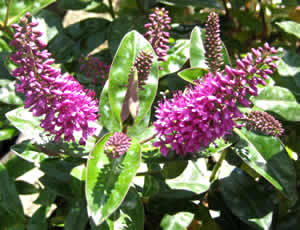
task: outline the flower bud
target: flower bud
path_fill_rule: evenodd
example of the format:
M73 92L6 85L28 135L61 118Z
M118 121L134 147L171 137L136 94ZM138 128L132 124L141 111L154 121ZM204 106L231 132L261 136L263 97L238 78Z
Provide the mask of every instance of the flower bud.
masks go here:
M154 13L149 15L149 18L148 18L150 22L145 25L144 27L148 29L144 36L145 36L152 46L155 52L158 57L158 60L162 61L166 61L167 60L163 57L167 51L168 49L167 43L168 44L169 33L167 31L171 29L170 25L171 21L170 17L168 16L168 12L164 8L160 9L159 8L155 8L155 12Z
M284 131L282 127L281 123L268 113L260 111L253 111L250 113L246 113L246 117L242 119L246 121L246 127L250 130L258 131L266 134L272 136L277 137L282 135Z
M109 137L108 141L105 143L104 148L104 153L109 157L113 158L117 158L121 156L126 153L130 146L131 142L130 142L131 140L127 135L121 132L117 132L119 133L114 133L113 135Z
M223 64L223 59L221 51L222 49L222 44L220 36L220 32L219 17L215 12L211 12L208 17L206 25L205 40L205 47L206 53L205 53L207 65L208 65L210 71L215 74L218 71L220 71L220 68Z

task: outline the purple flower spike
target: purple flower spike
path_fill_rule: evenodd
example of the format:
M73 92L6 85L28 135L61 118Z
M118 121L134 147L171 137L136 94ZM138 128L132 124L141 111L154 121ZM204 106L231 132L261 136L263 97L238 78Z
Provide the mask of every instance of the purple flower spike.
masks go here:
M193 87L186 89L185 93L178 92L170 99L165 99L157 105L156 114L157 121L153 122L160 140L152 145L156 147L160 147L161 153L166 157L169 145L172 151L173 150L179 155L184 155L197 152L203 147L205 147L216 139L222 137L232 131L233 127L240 127L233 121L243 115L238 109L237 102L247 107L250 107L250 101L246 99L248 95L257 95L257 84L265 84L264 80L273 68L267 59L277 60L277 56L269 56L275 53L275 49L265 45L266 47L252 50L253 55L249 53L245 58L237 61L237 68L235 69L229 66L225 66L225 71L213 73L209 73Z
M284 131L282 127L281 123L268 113L259 111L252 111L251 113L247 113L245 117L242 119L246 121L246 127L250 130L252 130L259 131L271 136L278 137L282 135Z
M109 137L108 141L106 142L104 146L104 150L105 154L107 154L108 157L117 158L121 156L126 153L130 146L131 142L130 142L131 140L127 135L121 132L117 132L119 133L114 133L113 135Z
M13 25L16 31L15 38L10 44L16 48L16 52L11 55L10 59L20 66L12 71L12 75L19 79L20 82L16 85L16 90L25 94L24 107L30 109L34 116L43 116L41 123L41 127L51 134L55 135L55 141L59 142L62 135L65 141L75 141L74 135L74 131L80 131L82 135L79 143L84 145L88 136L94 134L95 128L90 127L89 122L94 121L98 118L98 102L95 98L95 92L84 89L69 73L61 74L61 70L50 66L55 60L50 58L51 54L45 48L46 45L38 38L43 34L41 32L32 30L38 23L29 23L30 14L28 12L25 17L21 19L22 25Z
M95 85L99 83L103 86L108 78L109 71L110 69L110 65L108 65L101 61L96 57L90 56L86 57L83 57L79 59L79 63L81 63L80 70L81 71L85 73L87 77L89 77L93 78L93 82Z
M153 145L160 148L162 153L165 157L168 151L166 145L169 144L174 151L179 155L184 155L197 152L203 147L207 146L208 144L230 132L235 125L233 119L242 116L236 105L234 92L235 82L231 82L229 78L217 72L215 76L211 73L205 76L203 80L193 88L188 88L184 94L181 92L176 93L173 98L159 103L156 113L157 120L154 125L158 133L159 141Z
M268 43L265 43L264 47L260 47L257 49L252 48L250 53L247 54L245 58L236 60L237 66L235 69L227 65L225 68L225 71L227 75L239 82L240 86L238 86L238 93L241 93L241 90L246 90L250 94L257 97L257 84L267 85L264 80L268 78L268 75L272 74L274 69L276 69L276 66L274 62L278 60L277 56L272 55L276 53L276 49L274 47L270 47Z
M145 33L144 37L145 36L152 46L157 56L159 61L166 61L165 57L168 49L167 43L168 45L169 32L167 32L171 29L170 22L171 24L171 19L168 15L168 11L166 11L163 7L162 9L156 8L154 13L149 15L149 20L150 22L144 26L144 27L149 30Z
M152 66L153 55L152 57L151 53L148 54L147 52L141 51L138 55L133 65L137 70L138 72L138 87L142 90L145 88L143 87L146 83L144 82L146 82ZM133 67L130 72L130 73L133 71ZM132 75L132 74L129 74L130 78Z
M218 71L220 71L220 68L223 64L223 57L221 52L222 48L222 42L220 37L220 33L219 16L215 12L211 12L208 17L206 25L205 42L205 46L206 54L205 52L206 61L210 71L215 74Z

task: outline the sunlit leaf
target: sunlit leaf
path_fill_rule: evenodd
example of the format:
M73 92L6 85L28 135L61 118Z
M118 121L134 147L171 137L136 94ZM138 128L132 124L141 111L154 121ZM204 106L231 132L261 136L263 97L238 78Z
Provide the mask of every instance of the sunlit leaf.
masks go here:
M204 43L202 39L200 27L196 27L192 30L190 41L191 39L190 46L190 63L191 67L199 67L205 69L207 69L207 66L205 62L205 52Z
M206 74L209 72L205 69L201 68L194 67L196 68L191 68L185 69L177 74L183 79L191 83L196 83L193 81L200 79Z
M174 215L172 215L166 214L163 218L160 225L161 226L163 230L185 230L189 226L193 219L194 215L194 214L187 212L181 212Z
M113 115L118 122L121 123L121 115L122 105L127 91L128 77L129 72L134 63L137 56L141 51L150 52L153 56L153 62L151 70L145 85L144 90L139 90L139 109L138 114L136 118L135 123L139 123L145 116L149 110L155 97L158 84L158 68L157 63L154 52L149 42L141 35L137 31L132 31L125 35L114 58L113 62L111 66L109 77L109 100Z
M167 54L168 55L164 57L168 60L166 61L160 61L158 65L162 68L159 72L159 76L160 78L168 74L174 73L180 69L188 59L190 55L190 41L188 40L180 39L182 40L178 40L168 49Z
M299 39L300 37L300 24L296 22L292 21L283 21L281 22L277 22L276 24L282 29L286 32L290 34L293 34L295 36Z
M240 156L243 161L260 175L266 179L270 183L293 203L297 200L296 183L296 173L292 162L284 148L276 138L268 136L264 136L256 134L245 129L240 130L238 129L233 130L241 137L241 141L234 147L236 147L235 151L238 156Z
M137 141L133 138L132 138L130 147L124 156L119 157L121 158L112 159L108 158L104 152L104 146L107 140L113 134L107 134L98 142L91 154L88 161L86 183L86 197L88 205L88 212L96 224L99 225L105 220L120 206L126 195L129 189L131 181L132 181L140 164L140 147Z
M296 100L294 96L288 89L276 86L270 86L264 88L257 97L252 97L251 100L254 104L256 106L266 111L270 111L275 113L279 115L283 118L290 121L300 121L300 105Z

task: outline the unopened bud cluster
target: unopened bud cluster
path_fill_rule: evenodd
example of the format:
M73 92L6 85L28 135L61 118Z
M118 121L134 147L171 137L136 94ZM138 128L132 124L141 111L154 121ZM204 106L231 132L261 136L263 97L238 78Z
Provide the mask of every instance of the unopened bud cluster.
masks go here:
M13 24L12 26L16 32L13 39L10 44L16 48L16 52L11 55L11 60L20 67L12 70L12 75L16 77L19 81L16 87L16 90L25 94L24 107L30 109L34 116L43 116L41 123L41 127L51 134L55 134L55 141L59 142L62 135L65 141L75 141L74 132L78 131L82 133L80 144L85 144L88 136L94 134L95 128L89 127L89 121L96 121L98 109L98 102L95 98L95 92L84 89L69 73L61 74L61 70L50 66L56 61L50 58L51 54L45 49L46 44L40 40L42 33L33 29L38 23L29 21L30 17L28 12L25 17L21 19L22 25Z
M99 83L103 86L107 80L110 68L110 65L108 65L101 61L96 57L90 56L86 57L84 57L79 59L80 64L81 63L80 67L80 71L85 73L86 76L92 78L95 85Z
M245 117L242 119L246 121L246 127L250 130L258 131L266 134L272 136L277 137L282 135L284 131L280 122L277 120L271 115L265 112L259 111L252 111L251 113L247 113Z
M205 53L206 61L210 71L215 74L218 71L220 71L220 68L223 64L223 59L221 51L222 49L222 42L220 37L220 33L219 16L215 12L211 12L208 17L207 22L205 26L206 27L205 38Z
M148 40L152 46L157 56L159 61L166 61L165 57L163 57L167 55L168 46L167 44L169 43L168 39L170 36L169 32L167 32L171 29L170 22L171 24L171 19L168 15L168 11L167 11L163 8L160 9L156 7L154 13L150 14L149 17L149 23L144 25L146 26L144 27L148 30L144 35Z
M131 143L131 139L125 134L121 132L117 132L110 136L107 142L105 143L104 148L104 153L109 157L113 158L117 158L121 156L126 153L129 148Z
M130 73L132 73L134 66L137 70L138 74L138 87L143 90L144 88L143 86L145 85L149 74L150 74L151 69L153 60L153 56L151 54L144 51L141 51L138 55L131 69ZM133 75L129 74L130 77L133 77L131 76Z

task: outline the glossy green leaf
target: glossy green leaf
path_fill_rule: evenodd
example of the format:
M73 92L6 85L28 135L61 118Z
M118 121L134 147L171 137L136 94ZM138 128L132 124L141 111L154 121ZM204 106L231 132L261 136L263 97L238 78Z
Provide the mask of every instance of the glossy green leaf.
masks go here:
M273 86L269 87L265 87L260 93L257 97L252 97L251 100L254 104L256 106L266 111L270 111L275 113L279 115L283 118L290 121L300 121L300 105L296 100L294 96L288 89L276 86Z
M22 105L23 104L23 100L16 94L15 89L15 81L12 81L0 79L0 102L8 104L18 105Z
M61 154L69 155L74 156L87 155L92 149L96 141L96 138L92 136L88 137L87 141L85 146L83 146L78 144L81 136L80 132L74 134L75 139L76 143L70 142L65 142L61 137L61 144L53 143L53 136L48 136L40 126L40 117L34 117L32 113L26 109L21 107L6 113L7 119L21 132L28 138L29 138L40 144L36 144L36 151L43 152L53 156ZM100 129L99 125L97 123L93 123L93 127Z
M63 33L63 27L62 22L59 16L51 11L47 10L41 10L40 12L35 15L33 21L38 21L39 23L37 27L35 28L39 31L43 32L43 34L41 38L40 39L45 42L47 43L53 39L59 33Z
M150 197L154 195L159 192L160 187L159 184L158 180L153 176L149 175L146 175L144 178L143 195L143 197Z
M162 171L162 175L166 178L169 179L173 179L180 175L186 168L188 164L188 161L171 161L173 162L168 162L164 164Z
M117 132L121 131L121 125L115 118L112 113L111 107L109 102L108 87L109 81L107 81L102 91L99 103L100 118L99 119L101 123L107 130Z
M83 164L72 169L71 174L71 188L74 195L77 199L82 199L84 196L84 190L86 171L86 166Z
M244 127L242 130L234 129L235 133L236 133L240 136L241 140L236 146L235 152L244 162L260 175L263 177L284 195L293 202L297 200L296 183L296 173L292 162L284 148L276 138L268 136L262 136L246 130Z
M0 141L2 141L10 139L16 135L17 133L16 129L12 128L3 128L5 129L0 129Z
M126 154L119 158L113 159L108 158L104 152L104 146L106 142L112 134L107 134L98 142L91 154L88 161L86 181L86 197L88 205L88 212L96 224L99 225L105 220L120 206L126 195L129 189L131 181L132 181L139 167L141 159L140 153L141 149L137 141L133 138L132 138L130 147Z
M80 57L81 53L80 44L73 40L70 36L65 33L58 33L48 44L47 48L55 59L56 60L55 64L61 63L65 63L70 62ZM61 47L58 50L57 47Z
M54 0L19 0L17 1L10 1L12 2L9 13L8 25L19 21L20 18L24 16L26 12L31 12L29 13L34 14L36 13L50 4L56 1ZM6 10L1 11L0 16L0 20L3 21L5 16ZM6 8L4 5L4 1L1 1L0 5L1 9L5 9Z
M223 57L224 65L228 65L232 66L231 58L230 57L226 47L223 41L222 44L222 48L221 52L223 55Z
M143 230L144 228L144 208L139 196L137 192L134 188L131 187L126 196L119 209L113 214L112 215L110 219L107 219L107 226L104 225L103 227L100 226L99 230L117 230L115 229L122 230L128 230L126 229L135 230Z
M205 164L204 159L200 159L195 162L191 161L189 161L187 166L185 170L183 171L181 175L180 175L174 179L166 180L166 182L169 186L170 188L175 189L181 189L191 191L198 194L202 193L208 190L210 185L209 180L209 174L206 168Z
M78 55L86 54L86 55L101 45L107 38L107 30L109 26L110 23L111 22L103 18L87 18L89 19L82 20L69 26L65 29L65 33L74 41L77 43L80 49L78 53L77 47L73 47L73 52L76 56L75 57Z
M11 178L15 179L29 171L34 168L34 164L31 163L14 154L14 155L9 158L9 159L5 164L6 170L7 168L8 173Z
M132 15L127 14L125 15L121 15L110 24L110 26L108 34L108 41L109 49L113 57L115 55L123 37L130 31L134 29L138 31L144 31L144 26L147 22L147 18L143 15L136 15L138 14ZM136 2L130 1L130 5L134 4Z
M261 230L269 230L272 222L273 212L272 194L268 191L258 188L258 184L250 176L245 174L241 169L237 168L232 171L230 175L221 180L220 181L221 188L221 192L224 198L225 202L232 212L243 221L256 229Z
M202 69L206 69L208 68L205 62L205 52L204 43L202 39L201 32L200 28L197 25L193 30L191 34L190 43L190 63L191 67L199 67Z
M159 0L159 2L169 5L173 6L182 6L187 7L185 6L190 5L196 7L200 7L217 8L222 8L222 7L218 1L214 0Z
M12 147L12 151L20 157L27 161L32 163L42 171L46 174L40 178L41 183L53 192L65 197L74 196L71 186L71 177L70 173L73 168L83 163L83 160L79 158L66 158L62 159L54 158L50 158L45 154L37 151L35 147L29 144L29 141L17 144ZM53 197L51 193L49 198ZM48 199L48 194L46 200ZM49 194L49 192L46 193Z
M30 141L25 141L19 144L16 144L11 147L11 151L13 151L16 155L22 159L27 161L38 167L39 167L42 162L43 161L49 157L45 154L40 152L30 144ZM17 162L19 162L18 160Z
M58 194L66 198L72 197L75 195L72 190L71 182L73 177L70 175L73 168L77 166L83 164L84 160L80 158L73 158L69 157L64 159L54 158L49 158L42 161L39 167L39 169L45 173L40 179L40 181L43 185L57 194Z
M36 204L45 205L43 206L48 206L50 205L55 201L56 197L56 193L51 190L47 188L44 188L42 191L41 189L38 197L34 202Z
M11 47L9 46L8 41L3 40L5 39L0 39L0 52L10 52L11 51Z
M185 69L177 74L183 79L191 83L194 83L195 80L201 79L204 75L208 73L208 70L201 68L194 67L196 68L191 68Z
M184 230L188 228L192 221L194 217L194 214L187 212L179 212L178 214L172 215L166 214L163 218L160 225L163 230Z
M300 39L300 23L299 23L292 21L283 21L281 22L277 22L276 24L282 29L286 32L295 36L299 39Z
M85 230L88 222L88 217L87 213L86 202L83 200L75 199L72 203L68 213L65 219L64 225L64 229L67 230Z
M175 72L179 70L184 64L188 59L190 55L190 42L189 40L179 39L181 40L176 40L175 44L174 44L168 49L167 54L168 55L164 57L168 60L164 62L160 61L159 66L163 69L159 71L159 76L160 78L164 76Z
M22 194L22 195L37 193L38 191L38 190L34 185L22 180L18 180L14 182L16 183L15 184L18 194Z
M99 0L94 0L96 1L92 1L91 4L88 5L85 9L85 11L99 13L110 13L110 9L111 10L108 5L106 5L103 1L99 2Z
M290 51L289 51L284 54L284 56L278 61L277 65L278 73L282 76L290 76L295 77L296 75L296 74L300 73L300 56L294 52Z
M25 219L23 208L17 192L16 187L12 179L10 178L8 173L5 167L1 162L0 165L0 179L1 183L0 190L0 207L2 208L11 215L15 215L18 220L22 222L26 220Z
M24 133L25 136L29 138L35 138L39 139L40 135L41 134L43 129L40 127L40 123L38 118L37 117L33 117L32 113L28 111L28 110L21 107L6 113L7 120L8 119L20 132Z
M133 126L129 126L127 132L128 136L131 137L131 136L136 138L137 140L141 140L154 134L154 130L147 126L149 126L150 117L151 113L151 110L149 110L146 115L143 119L143 120L138 123L139 124L134 124Z
M139 90L139 98L140 102L139 107L139 111L135 121L135 123L139 123L145 116L149 110L156 95L156 91L158 86L158 68L157 63L154 52L149 42L141 35L137 31L133 31L126 34L121 43L112 63L109 76L109 99L113 114L117 121L121 123L121 114L122 106L127 89L126 85L128 84L128 75L131 68L137 56L142 50L147 52L151 52L154 57L152 67L144 88L144 90Z
M36 211L30 220L28 224L28 226L27 230L48 230L47 216L46 218L46 216L49 209L49 207L43 206Z

